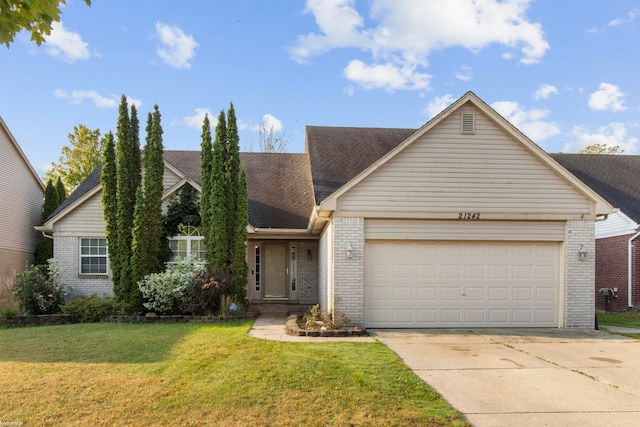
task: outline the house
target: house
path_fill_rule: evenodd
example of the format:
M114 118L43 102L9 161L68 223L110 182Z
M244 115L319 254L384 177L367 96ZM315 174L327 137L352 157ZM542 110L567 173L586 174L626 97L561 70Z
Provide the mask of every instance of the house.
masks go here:
M4 227L3 235L0 241L0 284L10 283L16 274L24 270L27 265L32 263L36 246L41 237L40 233L34 230L34 226L40 225L45 186L30 163L1 116L0 118L0 219Z
M248 299L253 303L318 304L335 315L346 314L354 324L370 328L463 327L533 327L594 328L594 243L595 221L614 211L611 205L547 154L470 91L419 129L351 128L308 126L306 134L306 149L304 154L242 153L241 160L246 167L249 193L249 216L247 254L249 268ZM55 239L55 257L60 260L66 281L76 293L111 294L98 169L57 209L41 228ZM199 152L165 151L165 201L186 183L200 190ZM194 229L180 235L182 249L203 238Z
M596 245L595 285L596 291L596 309L617 312L640 305L640 155L592 155L570 154L552 154L554 158L577 177L606 199L609 203L618 209L615 213L609 215L606 221L596 222L595 231Z

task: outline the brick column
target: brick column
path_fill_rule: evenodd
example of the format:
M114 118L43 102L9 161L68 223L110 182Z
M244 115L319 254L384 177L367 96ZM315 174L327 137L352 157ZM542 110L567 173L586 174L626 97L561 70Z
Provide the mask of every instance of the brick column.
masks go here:
M565 262L565 284L564 319L566 328L593 329L595 325L595 290L595 221L568 221L566 227ZM587 250L586 259L580 259L578 252L582 244Z
M364 218L337 217L333 219L334 231L333 251L334 257L334 298L333 303L329 302L333 309L334 318L338 320L341 312L345 313L351 321L351 325L364 326ZM350 259L346 254L347 243L351 244L352 250Z

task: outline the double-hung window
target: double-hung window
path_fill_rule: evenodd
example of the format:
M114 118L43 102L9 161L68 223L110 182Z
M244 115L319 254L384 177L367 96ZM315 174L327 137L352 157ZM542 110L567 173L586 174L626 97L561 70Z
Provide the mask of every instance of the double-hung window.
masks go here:
M87 275L106 275L108 271L107 240L106 238L80 238L80 274Z
M175 263L190 256L193 262L200 263L205 263L205 253L204 236L201 235L199 227L181 225L179 229L179 234L170 238L169 245L172 255L169 263Z

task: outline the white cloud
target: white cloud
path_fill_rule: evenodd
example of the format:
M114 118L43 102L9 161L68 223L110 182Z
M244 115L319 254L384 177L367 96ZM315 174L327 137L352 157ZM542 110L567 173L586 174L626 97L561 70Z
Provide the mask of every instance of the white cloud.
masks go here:
M534 97L537 100L544 99L548 99L550 95L555 94L557 95L559 93L557 88L554 86L544 83L539 86L539 87L537 91L535 92Z
M62 22L53 22L51 34L45 37L46 41L47 52L52 56L60 58L68 62L74 62L77 60L84 60L90 58L90 53L88 47L88 43L84 42L79 34L65 29Z
M532 140L537 143L545 139L560 134L560 129L555 123L545 120L549 114L549 110L535 109L526 110L516 102L510 101L498 101L491 105L494 109Z
M455 101L457 99L453 96L448 94L441 97L437 97L430 101L427 106L423 111L429 120L434 117L441 112Z
M54 96L59 99L67 99L73 104L82 104L85 100L89 100L98 108L115 108L119 105L121 98L120 96L112 95L106 96L100 95L96 90L74 90L70 92L60 89L56 89L54 92ZM143 105L139 99L127 98L128 105L134 105L138 108Z
M640 139L634 136L628 135L625 123L613 122L606 125L593 128L586 126L577 126L573 128L572 134L575 139L572 142L565 145L562 152L578 152L588 146L595 144L605 144L610 147L619 146L624 150L624 154L632 154L637 153L640 146Z
M611 20L608 24L609 27L613 27L621 25L627 23L629 23L635 20L639 13L637 8L636 10L635 8L628 12L627 18L617 17Z
M371 0L367 22L356 8L356 0L307 0L306 12L314 15L318 28L318 32L299 36L290 52L293 60L307 64L313 57L337 48L354 48L368 53L372 57L369 61L351 60L345 71L346 78L357 77L354 81L368 88L379 88L386 83L388 88L424 89L425 75L421 69L427 67L429 55L435 51L461 47L476 53L491 45L500 45L508 49L509 56L514 56L519 51L520 62L528 64L538 62L549 48L540 24L532 22L526 16L530 0L429 0ZM407 81L420 80L421 84L397 84L400 77L395 70L403 70ZM469 74L459 73L463 79Z
M596 111L611 111L616 112L623 111L627 109L624 105L624 95L620 90L618 86L603 82L600 85L598 90L590 95L588 102L590 109Z
M191 62L195 54L195 50L198 44L191 35L187 35L178 27L157 22L155 26L156 28L156 34L161 44L156 49L158 56L169 66L179 69L187 69L191 68Z
M200 129L202 128L203 123L205 115L208 115L211 124L211 128L214 129L216 125L217 121L217 116L212 115L211 111L205 108L195 108L195 114L191 116L184 117L181 122L189 128ZM212 133L213 136L213 130Z
M423 73L417 72L414 66L402 66L392 63L368 65L359 60L352 60L347 66L344 71L344 75L350 80L367 89L384 89L388 90L411 89L428 89L430 75Z
M284 128L282 121L272 115L267 113L263 117L261 123L253 126L251 128L252 131L259 132L262 126L267 130L271 130L272 129L274 133L281 132Z
M471 67L467 65L462 65L464 66L461 66L460 70L455 73L455 78L462 81L470 81L472 77L472 69Z

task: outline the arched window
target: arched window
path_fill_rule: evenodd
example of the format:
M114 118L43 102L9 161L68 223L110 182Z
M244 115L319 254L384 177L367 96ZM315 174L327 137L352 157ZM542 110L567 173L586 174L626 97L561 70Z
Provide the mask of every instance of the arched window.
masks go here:
M190 255L195 262L205 264L205 251L204 238L200 233L200 227L180 224L179 229L179 234L170 238L169 239L169 245L172 255L171 259L168 263L174 263Z

